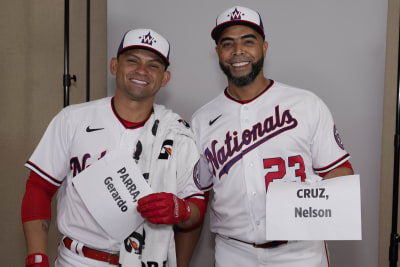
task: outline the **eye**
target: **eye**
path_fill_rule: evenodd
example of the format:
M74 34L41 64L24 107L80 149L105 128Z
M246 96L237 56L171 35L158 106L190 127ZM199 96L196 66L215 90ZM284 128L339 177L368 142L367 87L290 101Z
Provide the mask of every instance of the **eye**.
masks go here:
M228 42L223 42L221 45L222 48L229 48L233 46L233 43L231 42L226 41Z
M246 39L244 43L247 45L252 45L256 42L252 39Z
M156 69L159 69L161 66L158 64L153 64L155 63L151 64L150 65L149 64L150 68L158 70Z

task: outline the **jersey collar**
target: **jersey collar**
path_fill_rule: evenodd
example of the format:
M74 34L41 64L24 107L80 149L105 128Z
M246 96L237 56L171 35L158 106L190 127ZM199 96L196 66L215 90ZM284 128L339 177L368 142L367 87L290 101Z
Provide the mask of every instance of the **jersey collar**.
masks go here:
M267 85L265 89L256 96L253 98L249 100L238 100L234 98L230 95L228 91L228 87L225 88L224 93L227 98L231 100L240 104L247 104L253 101L258 98L266 92L270 88L271 88L274 83L274 81L270 79L270 83Z
M136 129L144 126L148 119L150 118L151 114L143 121L139 122L131 122L126 120L121 117L120 117L115 108L114 103L114 97L112 97L111 102L111 107L113 112L115 116L126 129Z

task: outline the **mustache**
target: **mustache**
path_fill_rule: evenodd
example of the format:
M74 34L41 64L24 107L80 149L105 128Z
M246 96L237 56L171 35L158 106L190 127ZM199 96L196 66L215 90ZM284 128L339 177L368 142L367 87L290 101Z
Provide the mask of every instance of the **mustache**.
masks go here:
M230 81L232 81L236 86L241 87L245 86L253 82L254 80L261 71L263 68L264 61L264 57L261 57L259 60L254 63L251 64L252 68L251 72L247 75L239 77L234 77L231 72L229 68L229 66L224 65L220 60L219 64L221 69Z
M235 56L231 58L228 62L229 64L233 64L234 63L246 61L250 62L251 60L250 58L242 56Z

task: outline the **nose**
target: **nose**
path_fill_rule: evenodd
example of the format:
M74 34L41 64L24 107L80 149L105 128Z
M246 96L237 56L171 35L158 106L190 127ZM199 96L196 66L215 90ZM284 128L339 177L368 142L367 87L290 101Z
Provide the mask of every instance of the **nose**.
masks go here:
M148 66L146 64L140 63L138 64L137 65L135 69L135 72L142 75L146 75L148 72Z
M235 42L234 45L233 54L235 55L239 55L243 54L243 51L242 46L239 42Z

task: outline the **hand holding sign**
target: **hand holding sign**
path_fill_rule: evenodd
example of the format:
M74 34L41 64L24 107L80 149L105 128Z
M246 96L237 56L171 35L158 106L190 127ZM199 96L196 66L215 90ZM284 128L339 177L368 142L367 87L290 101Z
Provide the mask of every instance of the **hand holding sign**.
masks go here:
M185 220L189 219L191 215L191 211L188 202L175 196L174 194L170 193L160 192L162 193L154 193L144 197L139 200L137 209L141 214L145 218L150 222L154 224L175 224Z

